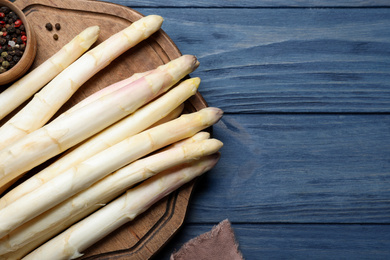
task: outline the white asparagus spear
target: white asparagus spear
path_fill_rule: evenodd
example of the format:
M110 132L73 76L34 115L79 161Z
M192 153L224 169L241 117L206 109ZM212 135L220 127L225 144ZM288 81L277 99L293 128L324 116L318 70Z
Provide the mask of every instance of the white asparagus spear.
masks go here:
M149 179L140 185L127 191L124 195L113 201L104 207L71 227L32 252L22 259L24 260L41 259L39 260L54 259L60 260L65 259L74 259L81 256L83 251L115 230L124 224L132 220L152 206L156 202L189 181L209 170L216 164L219 158L219 154L214 154L200 159L200 160L159 174Z
M4 195L0 200L0 209L3 208L25 194L33 190L42 184L48 181L72 166L117 143L130 136L138 133L149 127L157 121L165 118L173 109L181 104L191 96L195 94L198 88L200 82L200 78L193 78L182 82L177 86L165 94L136 111L115 124L104 130L68 152L63 156L49 166L17 186Z
M83 55L59 74L52 81L39 91L29 103L0 128L0 149L5 147L31 132L41 127L50 120L50 119L67 100L75 93L78 88L99 71L104 68L122 53L129 49L148 37L155 32L160 29L163 20L161 16L151 15L142 18L135 22L125 29L115 34L94 48Z
M222 116L222 110L213 107L209 107L190 114L185 114L176 119L130 137L115 145L110 147L66 171L0 210L0 237L3 237L21 225L45 211L51 208L103 178L112 172L150 153L167 145L188 137L216 123Z
M175 147L182 146L182 145L196 142L210 138L210 133L205 131L203 131L197 133L191 137L183 140L181 141L176 142L165 149L173 148ZM162 150L164 150L163 148Z
M160 125L164 123L168 122L174 119L175 119L181 115L185 107L183 103L180 105L172 111L166 116L162 118L150 126L149 128L152 128L158 125Z
M0 119L4 118L7 115L28 99L57 75L83 54L97 39L99 35L100 29L98 26L91 26L83 31L63 47L55 54L43 63L16 82L14 83L0 94Z
M96 100L103 96L104 96L125 86L137 80L142 77L143 77L152 72L152 71L153 70L145 72L137 73L134 74L130 77L115 83L98 91L94 93L82 100L80 102L73 106L65 112L62 114L67 114L72 112Z
M77 110L54 120L48 124L24 137L16 142L0 151L0 193L4 191L8 187L25 172L95 134L115 122L132 113L143 105L167 90L187 74L197 68L199 64L195 56L189 55L184 55L160 67L149 74L135 81L130 84L100 98L89 104L84 106Z
M176 146L167 150L147 157L134 162L109 175L85 190L84 190L58 205L21 226L0 240L0 255L14 251L13 258L19 258L23 256L70 226L91 213L118 196L134 185L163 171L175 166L193 161L205 156L216 153L222 146L221 142L215 139L210 139L194 142L190 139L185 139L180 146ZM8 254L8 258L12 256Z

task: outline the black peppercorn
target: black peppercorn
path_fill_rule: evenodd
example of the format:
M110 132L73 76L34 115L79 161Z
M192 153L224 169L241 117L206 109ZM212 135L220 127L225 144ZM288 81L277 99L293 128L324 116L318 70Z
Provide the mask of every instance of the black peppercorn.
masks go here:
M0 8L0 12L7 14L9 12L9 8L5 6L3 6Z
M16 30L14 26L12 25L6 30L10 33L14 33Z
M20 59L20 57L18 56L13 56L13 61L17 63Z
M15 54L16 56L20 57L24 54L23 53L21 50L17 49L16 48Z
M51 23L47 23L45 26L48 31L52 31L53 27Z
M23 42L24 41L20 38L22 37L17 37L16 42L18 44L22 44Z
M0 56L0 73L6 72L17 64L20 60L25 50L27 39L26 31L22 21L15 12L11 11L8 7L4 6L0 6Z
M58 23L56 23L55 26L56 30L60 30L61 29L61 25Z

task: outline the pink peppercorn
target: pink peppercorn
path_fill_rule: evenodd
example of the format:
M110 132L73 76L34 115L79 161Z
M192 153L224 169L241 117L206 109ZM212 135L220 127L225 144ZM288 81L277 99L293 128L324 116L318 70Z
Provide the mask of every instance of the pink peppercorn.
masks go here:
M22 25L22 21L19 19L17 19L14 24L15 24L15 27L20 27Z

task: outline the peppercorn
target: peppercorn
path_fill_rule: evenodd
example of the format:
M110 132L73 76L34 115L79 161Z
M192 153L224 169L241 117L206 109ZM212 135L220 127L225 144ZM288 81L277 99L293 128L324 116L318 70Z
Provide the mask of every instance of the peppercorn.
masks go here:
M59 38L57 34L54 34L53 36L54 40L58 40L58 38Z
M6 60L2 62L2 67L6 68L6 70L9 66L10 65L8 61L6 61Z
M18 56L13 56L13 61L17 63L20 59L20 57Z
M14 26L12 25L7 28L8 33L14 33L16 30Z
M15 27L20 27L22 25L22 21L19 19L17 19L14 24Z
M53 27L51 23L47 23L45 26L48 31L52 31Z
M61 25L58 23L56 23L55 26L56 30L60 30L61 29Z
M5 14L9 13L10 9L8 7L4 6L3 5L0 9L0 13L1 12Z
M0 70L0 74L10 69L16 65L20 60L25 50L27 40L28 40L23 22L18 16L18 15L9 8L5 6L0 6Z
M18 44L22 44L23 42L24 41L20 38L22 37L17 37L16 42Z

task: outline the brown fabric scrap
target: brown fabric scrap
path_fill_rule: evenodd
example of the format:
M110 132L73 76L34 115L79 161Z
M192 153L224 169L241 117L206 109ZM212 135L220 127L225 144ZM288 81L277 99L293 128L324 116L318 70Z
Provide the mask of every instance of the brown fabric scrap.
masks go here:
M221 222L210 231L190 240L181 247L179 251L176 252L171 255L170 260L228 260L242 260L244 259L241 253L238 248L238 244L235 237L233 230L229 221L225 220Z

